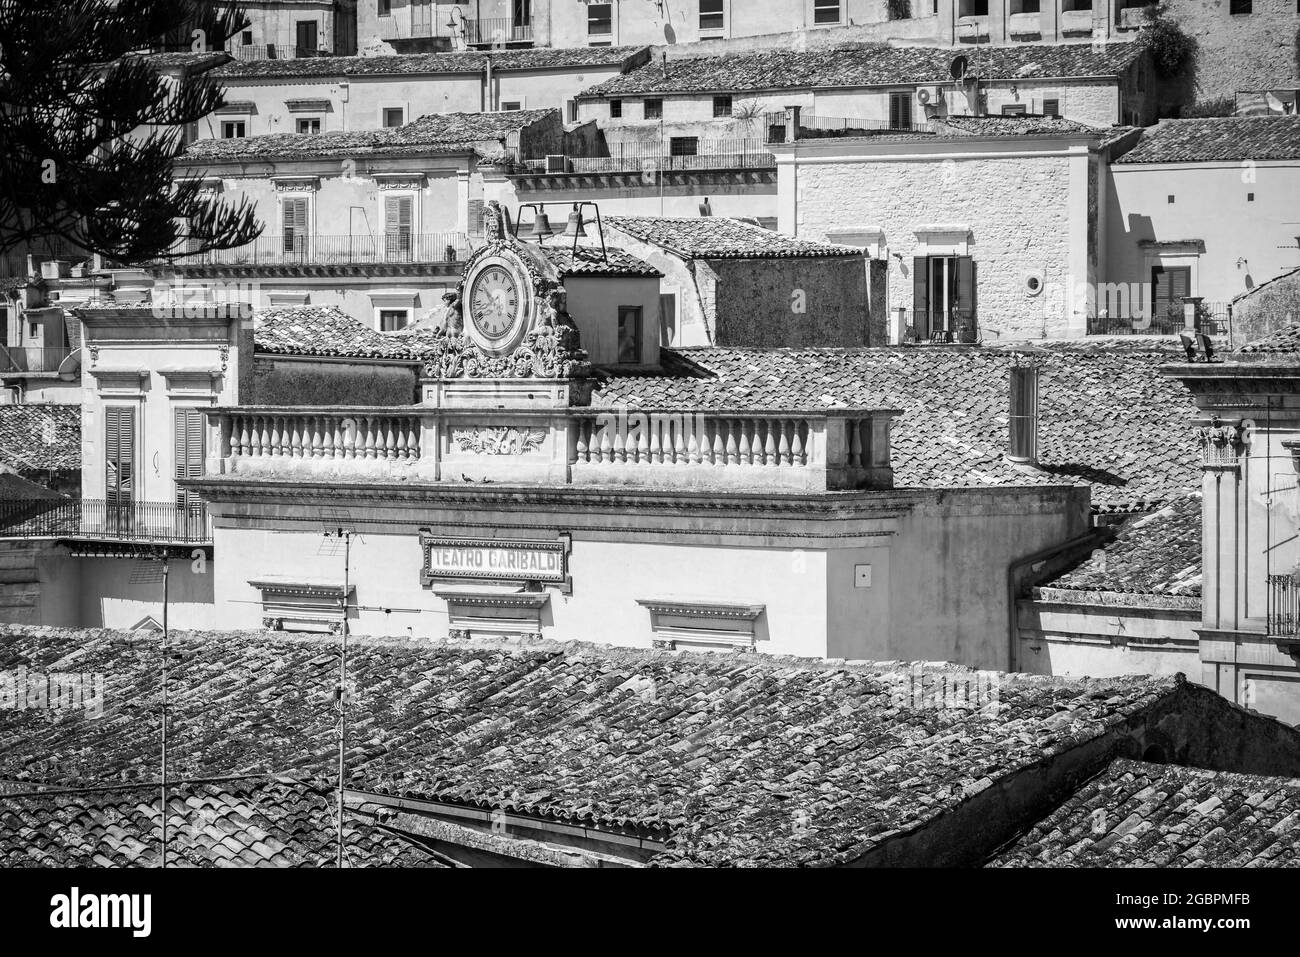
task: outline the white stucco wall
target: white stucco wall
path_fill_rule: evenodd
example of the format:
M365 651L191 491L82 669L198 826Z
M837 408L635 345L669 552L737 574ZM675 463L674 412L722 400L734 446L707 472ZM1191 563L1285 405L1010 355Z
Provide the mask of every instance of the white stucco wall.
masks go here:
M1008 336L1047 337L1082 335L1086 327L1086 304L1068 301L1065 290L1094 280L1087 249L1087 171L1090 160L1086 141L992 142L972 137L971 144L950 140L934 144L864 145L864 141L808 141L795 147L777 148L779 230L812 239L832 239L831 234L874 229L881 231L889 253L888 300L890 310L913 307L913 258L925 249L917 231L933 226L958 226L969 230L967 254L975 259L978 316L986 341ZM1032 273L1041 277L1045 291L1035 297L1026 293L1025 277Z

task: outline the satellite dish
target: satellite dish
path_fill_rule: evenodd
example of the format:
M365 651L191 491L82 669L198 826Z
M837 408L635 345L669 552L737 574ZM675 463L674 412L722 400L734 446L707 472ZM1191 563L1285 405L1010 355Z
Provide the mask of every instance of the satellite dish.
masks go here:
M968 58L964 55L958 55L951 60L950 67L950 75L953 80L961 80L966 76L969 64Z
M669 45L675 44L676 40L675 30L673 28L671 24L665 24L664 31L665 42Z

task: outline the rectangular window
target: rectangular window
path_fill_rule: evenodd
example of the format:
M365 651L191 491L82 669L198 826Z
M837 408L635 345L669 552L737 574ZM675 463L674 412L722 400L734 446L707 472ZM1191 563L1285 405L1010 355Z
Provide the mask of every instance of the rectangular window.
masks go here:
M975 264L970 256L919 256L914 258L914 301L912 323L918 340L940 342L975 341L976 301Z
M988 16L988 0L960 0L959 7L959 17L963 18L972 17L984 17ZM1071 0L1065 0L1066 4Z
M724 18L724 0L700 0L699 7L699 28L701 32L712 31L722 31L725 25Z
M384 108L382 114L383 126L386 128L395 128L404 125L404 108L397 107L395 108Z
M1001 107L1001 114L1004 116L1011 116L1026 115L1027 111L1024 104L1006 104Z
M319 134L321 131L321 120L318 118L298 118L296 121L296 130L298 134Z
M413 217L414 197L409 195L385 196L384 204L385 253L388 261L411 261L413 253Z
M618 313L618 362L622 364L636 364L641 362L642 350L642 308L638 306L620 306Z
M409 321L409 312L405 309L380 309L379 314L379 328L381 332L392 332L400 330L406 327Z
M175 409L174 414L174 476L176 480L201 478L204 472L204 414L196 409ZM197 493L192 490L183 488L178 485L176 491L176 504L183 517L203 514L203 504Z
M305 255L307 251L308 231L308 199L301 197L285 198L282 202L283 243L282 252L300 255Z
M296 52L298 57L306 57L315 56L319 48L318 35L318 25L315 20L309 21L300 21L296 23Z
M246 30L241 33L241 46L253 46L253 32L250 30Z
M1253 11L1253 5L1252 0L1230 0L1230 15L1236 16L1239 15L1250 15Z
M1042 111L1045 116L1056 117L1060 117L1060 104L1059 99L1052 98L1050 99L1044 99L1043 104Z
M621 118L623 114L623 105L621 99L611 99L609 102L609 113L611 118Z
M663 115L663 100L660 98L647 98L644 102L644 119L661 119Z
M1191 267L1169 267L1155 266L1152 270L1152 318L1159 320L1163 319L1181 322L1183 318L1183 302L1191 293Z
M698 137L691 136L687 137L672 137L670 140L670 155L675 156L695 156L698 152Z
M841 5L840 0L814 0L814 24L830 24L839 23L841 19Z
M518 111L522 109L522 105L521 101L502 101L500 109L505 112Z
M1040 13L1040 0L1012 0L1011 9L1012 15L1017 14Z
M890 128L901 130L912 128L912 93L908 92L893 92L889 93Z
M377 15L383 17L391 16L392 12L391 7L391 0L377 0Z
M106 407L105 414L106 501L109 506L129 506L133 500L134 486L135 426L135 409L128 407Z
M612 32L612 3L592 3L587 5L588 37L595 37L610 36Z
M733 109L733 98L729 95L719 95L713 97L713 116L716 118L727 118L731 117Z
M567 122L574 123L578 121L578 101L571 99L566 102L566 110Z
M245 121L223 121L221 126L222 132L222 138L244 138L246 135L246 125Z

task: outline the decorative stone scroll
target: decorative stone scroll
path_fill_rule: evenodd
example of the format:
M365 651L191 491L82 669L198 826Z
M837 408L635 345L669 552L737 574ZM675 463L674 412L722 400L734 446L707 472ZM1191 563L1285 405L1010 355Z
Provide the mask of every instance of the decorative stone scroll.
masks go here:
M476 378L537 378L558 379L586 377L590 371L587 352L577 347L576 338L572 330L564 326L538 328L526 334L522 343L513 353L501 356L490 356L482 352L474 342L465 335L436 330L428 350L425 373L428 377L438 379Z
M546 428L508 427L470 427L454 429L451 433L451 440L461 452L483 455L522 455L540 448L549 433Z
M1209 469L1234 469L1238 467L1241 454L1245 447L1245 428L1240 422L1226 423L1215 417L1210 426L1201 428L1198 433L1202 452L1202 467Z

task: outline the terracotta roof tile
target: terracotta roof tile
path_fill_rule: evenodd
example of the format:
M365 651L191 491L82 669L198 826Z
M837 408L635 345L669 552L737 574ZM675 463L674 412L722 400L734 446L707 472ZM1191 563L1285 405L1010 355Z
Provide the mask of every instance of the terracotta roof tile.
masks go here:
M611 247L606 249L606 257L602 258L599 250L586 246L570 247L556 245L534 247L557 271L559 278L563 279L567 275L630 275L646 277L659 277L663 274L656 268L623 250Z
M258 313L254 319L255 346L258 352L272 354L331 357L411 359L410 340L377 331L333 306L296 306L268 310Z
M402 153L456 153L479 152L533 124L551 118L560 123L558 109L480 113L451 113L427 115L397 128L349 131L334 131L316 134L282 133L240 138L198 140L192 144L181 158L182 162L194 164L223 160L317 158Z
M81 410L79 405L29 404L0 405L0 463L16 470L76 470L81 468Z
M1194 405L1182 385L1157 371L1180 354L1166 349L1044 343L1032 350L1041 363L1039 454L1038 468L1006 463L1010 367L1018 360L1010 350L969 347L826 349L700 348L662 351L665 375L607 375L594 396L593 405L645 411L687 409L726 411L829 411L838 408L901 409L891 437L895 484L900 487L962 487L994 485L1090 484L1094 509L1143 512L1199 487L1198 455L1191 420Z
M329 789L301 782L260 778L206 783L177 783L168 790L169 863L192 867L223 866L228 862L247 867L330 867L336 859L335 798ZM160 856L161 832L157 785L0 796L0 867L147 866ZM352 867L425 867L440 866L421 849L354 816L344 830L345 856ZM233 824L237 807L256 821Z
M489 54L467 51L385 56L345 56L235 61L214 72L214 76L223 79L298 77L337 77L468 73L481 74L489 61ZM571 67L617 66L634 63L648 56L648 47L623 46L617 47L543 48L493 51L490 56L491 67L495 73Z
M1235 353L1243 361L1251 361L1257 358L1264 359L1272 355L1290 356L1300 351L1300 323L1294 323L1276 330L1266 336L1243 345Z
M502 810L597 828L631 826L666 846L651 864L828 864L852 861L890 835L931 821L989 782L1111 733L1113 726L1182 691L1181 679L1132 676L1097 680L1000 675L997 709L897 706L899 688L920 670L894 663L858 664L740 654L711 655L536 642L448 642L360 638L349 646L349 673L352 684L350 780L361 791ZM257 633L173 634L174 664L169 671L169 747L177 779L272 773L311 778L333 772L335 731L329 691L337 669L336 640ZM149 783L156 772L157 644L130 633L0 626L0 668L46 673L75 650L76 670L106 675L104 715L90 722L77 711L0 710L0 779L58 784ZM222 810L245 834L253 824L293 847L288 830L253 794L236 795ZM973 674L955 666L930 665L930 679ZM235 808L241 801L266 814L244 823Z
M669 59L665 66L657 60L589 88L581 97L660 93L729 92L920 83L952 82L949 71L954 52L951 47L900 47L877 44L848 44L828 49L811 51L774 50ZM1114 42L1099 45L1083 44L1025 45L981 48L978 66L981 77L988 79L1051 77L1105 77L1122 75L1143 53L1136 43Z
M685 258L734 259L788 258L845 256L863 256L862 250L853 247L800 239L735 219L723 217L638 217L617 216L605 218L605 222L619 231L638 240L654 244Z
M1189 119L1168 119L1145 131L1135 147L1114 162L1118 164L1292 160L1300 158L1300 116L1241 116Z
M1202 572L1202 525L1201 494L1197 492L1177 499L1165 508L1127 523L1111 543L1080 565L1049 581L1042 582L1041 598L1075 600L1068 592L1088 593L1103 592L1156 596L1196 597L1201 595Z
M1263 777L1118 759L990 863L997 867L1146 867L1179 868L1195 864L1219 867L1274 866L1300 867L1300 779Z

